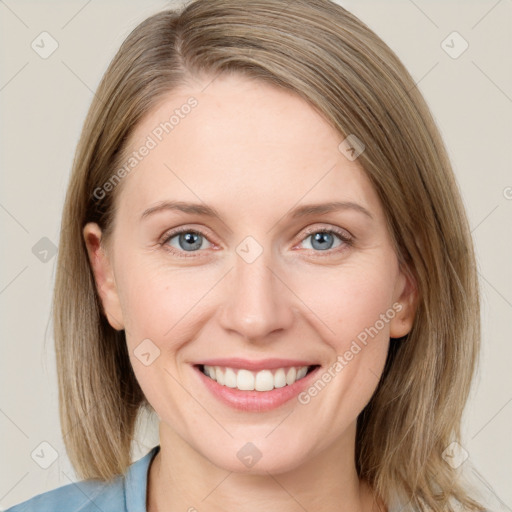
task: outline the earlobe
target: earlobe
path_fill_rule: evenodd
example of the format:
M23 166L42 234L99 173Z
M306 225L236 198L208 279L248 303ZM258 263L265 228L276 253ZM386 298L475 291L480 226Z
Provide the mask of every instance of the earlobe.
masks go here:
M97 290L100 298L104 313L107 318L110 325L117 330L123 330L124 326L118 293L112 269L111 263L105 249L101 243L102 237L102 232L100 227L95 223L87 223L83 229L83 235L88 254L90 264L93 272Z
M415 279L409 269L401 269L396 289L395 301L397 304L395 317L390 321L390 338L399 338L408 334L412 328L416 312L419 297L417 284Z

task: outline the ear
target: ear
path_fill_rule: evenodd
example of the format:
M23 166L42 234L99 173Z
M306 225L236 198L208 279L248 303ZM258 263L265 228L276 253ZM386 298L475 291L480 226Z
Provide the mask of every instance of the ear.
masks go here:
M400 264L400 273L396 285L394 295L394 304L401 304L395 308L396 314L390 322L390 338L399 338L408 334L412 328L417 308L419 295L416 280L408 268L404 265Z
M120 330L124 329L124 325L120 303L111 263L103 245L101 244L102 236L102 232L99 226L92 222L85 225L83 229L83 236L87 248L89 259L94 276L96 285L101 301L103 307L103 311L108 320L109 324L116 330Z

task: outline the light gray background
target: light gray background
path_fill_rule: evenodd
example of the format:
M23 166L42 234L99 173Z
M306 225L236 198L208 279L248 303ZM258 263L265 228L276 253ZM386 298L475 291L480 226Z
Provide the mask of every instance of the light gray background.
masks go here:
M0 454L0 507L5 508L42 492L77 480L65 452L59 425L53 339L49 324L51 296L56 258L33 249L45 236L57 246L62 204L75 148L86 113L103 71L130 30L149 15L172 4L161 1L69 1L37 2L0 0L0 50L1 54L0 105L1 154L0 223L2 229L0 285L1 337ZM482 293L483 347L480 370L464 420L465 449L480 481L501 498L504 506L512 507L512 411L511 342L512 312L511 229L512 207L511 139L512 85L512 0L452 1L407 0L387 1L346 0L340 2L376 31L402 59L423 92L445 139L469 215L478 256ZM134 448L134 458L142 456L159 441L155 423L150 417ZM455 30L468 42L469 48L456 59L446 53L441 43ZM44 60L30 45L45 30L59 43L56 51ZM463 41L452 35L445 44L452 46L452 54L462 48ZM47 470L39 466L50 460L52 449L59 455Z

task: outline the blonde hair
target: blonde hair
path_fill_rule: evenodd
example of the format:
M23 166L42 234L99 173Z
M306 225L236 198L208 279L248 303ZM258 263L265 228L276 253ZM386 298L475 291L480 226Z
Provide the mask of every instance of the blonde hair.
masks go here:
M168 93L186 82L188 76L206 74L212 78L222 73L237 73L293 91L316 108L343 137L353 133L367 148L358 158L380 197L400 263L413 277L420 295L413 328L405 338L392 340L384 373L371 400L357 419L356 464L358 472L386 502L395 494L422 511L452 511L447 499L456 499L471 510L483 510L458 481L458 473L442 459L442 453L452 441L460 441L462 415L476 367L480 341L479 295L474 252L468 222L446 150L427 106L409 73L388 46L355 16L328 0L198 0L177 11L163 11L143 21L125 40L102 79L86 119L77 149L63 213L54 299L54 322L62 431L69 457L79 477L109 479L127 470L137 414L149 405L132 371L123 331L114 331L104 316L81 231L87 222L98 222L106 240L114 227L115 200L121 189L120 185L99 200L93 192L104 185L122 162L128 140L138 122Z

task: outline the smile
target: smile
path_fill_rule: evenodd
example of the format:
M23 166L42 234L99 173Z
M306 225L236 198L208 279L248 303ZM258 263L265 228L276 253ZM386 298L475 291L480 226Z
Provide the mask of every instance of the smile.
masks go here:
M308 372L312 370L315 366L288 367L290 368L264 369L256 372L245 369L241 369L226 367L204 365L200 365L201 371L208 377L214 380L219 384L231 388L235 388L244 391L250 391L254 390L262 392L291 385L306 376Z
M232 408L247 412L256 412L260 413L277 408L297 397L315 378L321 367L319 364L312 364L305 361L278 359L267 359L263 361L258 361L235 358L215 359L194 364L193 367L201 385L205 387L211 395L222 403Z

